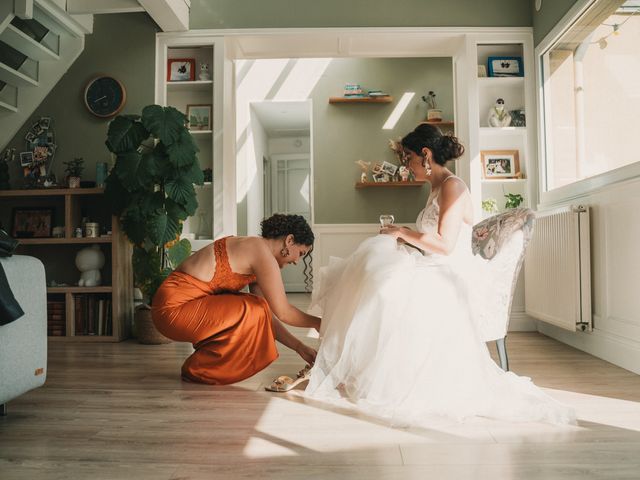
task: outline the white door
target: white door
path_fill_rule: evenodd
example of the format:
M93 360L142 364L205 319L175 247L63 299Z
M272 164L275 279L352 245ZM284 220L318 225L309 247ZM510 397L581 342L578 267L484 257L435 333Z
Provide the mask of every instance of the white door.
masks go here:
M280 213L302 215L311 226L310 175L310 156L306 154L281 154L272 156L270 160L271 166L271 212L264 212L269 214ZM305 276L304 271L311 268L305 266L302 260L296 265L289 265L281 271L286 292L306 292ZM310 258L306 261L310 266ZM268 204L265 203L265 211Z

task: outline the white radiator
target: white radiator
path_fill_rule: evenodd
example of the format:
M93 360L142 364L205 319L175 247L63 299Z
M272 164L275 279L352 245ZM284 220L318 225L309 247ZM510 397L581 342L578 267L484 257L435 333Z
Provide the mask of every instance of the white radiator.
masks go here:
M589 214L588 206L571 206L551 211L536 212L536 219L531 240L527 248L525 259L525 310L528 315L548 323L570 330L592 331Z

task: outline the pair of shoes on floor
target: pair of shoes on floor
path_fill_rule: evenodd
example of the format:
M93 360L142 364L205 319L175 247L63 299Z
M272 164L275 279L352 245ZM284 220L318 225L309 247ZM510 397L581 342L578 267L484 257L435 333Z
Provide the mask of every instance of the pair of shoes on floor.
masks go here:
M265 387L265 390L273 392L286 392L291 390L301 383L305 381L309 380L311 367L310 365L306 365L306 367L299 371L295 380L288 376L280 376L275 379L269 386Z

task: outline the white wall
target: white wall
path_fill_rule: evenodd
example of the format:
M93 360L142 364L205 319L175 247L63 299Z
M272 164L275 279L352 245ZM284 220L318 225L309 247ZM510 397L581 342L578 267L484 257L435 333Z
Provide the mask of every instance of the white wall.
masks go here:
M263 218L264 206L264 186L263 177L264 171L263 158L268 156L268 138L263 126L253 111L251 112L251 129L249 134L251 137L247 143L253 147L247 149L246 161L249 169L255 171L255 174L251 180L247 193L247 205L252 205L256 208L247 208L247 225L246 227L247 235L260 235L260 223Z

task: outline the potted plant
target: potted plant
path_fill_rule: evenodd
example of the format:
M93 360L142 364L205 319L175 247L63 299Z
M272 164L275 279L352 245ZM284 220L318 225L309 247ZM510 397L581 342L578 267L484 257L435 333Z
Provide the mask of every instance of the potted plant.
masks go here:
M487 217L492 215L493 214L498 212L497 203L496 199L492 198L488 198L484 200L482 200L481 205L482 210L487 214Z
M505 206L506 209L511 209L516 208L520 206L524 200L523 196L519 194L513 194L509 193L504 195L507 199Z
M179 240L184 220L195 213L198 204L193 184L203 185L203 174L196 155L198 150L186 126L187 117L174 108L151 105L143 109L141 115L119 115L110 123L106 143L107 147L116 157L115 164L105 182L105 193L112 206L113 213L119 217L122 230L133 245L132 261L135 286L141 290L144 296L143 307L136 310L136 329L141 343L163 343L168 341L155 330L150 317L150 307L155 293L162 282L177 265L191 253L191 244L187 239Z
M427 121L436 122L442 121L443 110L437 108L435 97L436 97L434 91L429 91L427 95L420 98L426 103L428 108L427 113Z
M81 175L84 168L84 161L82 157L77 157L72 160L67 162L63 162L66 167L65 170L65 176L69 188L79 188L81 180Z

